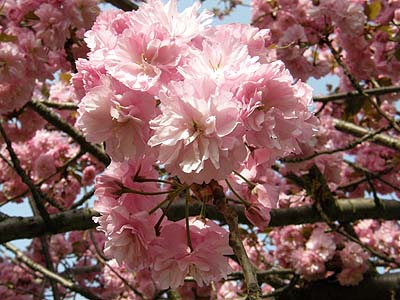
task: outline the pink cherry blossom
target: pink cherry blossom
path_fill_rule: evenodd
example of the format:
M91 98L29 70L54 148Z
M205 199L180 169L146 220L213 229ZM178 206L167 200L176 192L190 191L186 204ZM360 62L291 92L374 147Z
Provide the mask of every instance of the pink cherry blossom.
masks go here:
M325 272L325 265L321 257L313 251L299 249L294 251L293 256L293 262L296 272L304 276L305 279L309 280L313 280L322 278Z
M185 276L192 276L200 287L208 284L213 280L218 280L225 277L230 269L227 258L224 256L233 253L228 244L228 232L210 220L204 220L191 218L189 223L190 229L191 249L186 238L185 220L179 221L166 226L162 229L160 237L154 243L154 268L153 276L160 286L160 288L175 288L183 284Z
M106 77L102 77L103 84L91 89L82 100L78 111L80 116L76 124L81 127L88 141L100 143L105 142L107 151L114 160L118 161L141 156L145 151L150 132L148 126L148 122L155 113L156 110L154 98L147 94L126 89L116 82L113 82Z
M214 82L204 78L195 82L188 80L181 83L170 84L168 92L160 94L162 114L150 122L150 126L154 130L154 134L148 142L151 147L157 147L159 152L158 160L165 165L166 169L174 175L178 175L186 183L195 183L209 182L213 179L223 179L246 157L246 151L242 138L242 129L239 123L238 115L239 111L231 93L218 89Z

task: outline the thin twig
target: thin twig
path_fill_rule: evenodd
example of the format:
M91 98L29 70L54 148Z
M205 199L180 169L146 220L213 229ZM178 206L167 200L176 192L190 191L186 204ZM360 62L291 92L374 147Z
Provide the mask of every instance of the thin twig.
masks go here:
M330 49L333 56L335 60L341 67L344 73L347 77L351 83L353 87L357 90L358 93L368 99L369 103L375 108L379 115L380 115L389 122L389 123L396 131L400 133L400 128L397 124L395 120L388 116L372 98L369 94L366 93L358 82L354 77L349 70L347 66L343 61L340 54L333 46L329 38L327 38L323 39L323 41L328 47Z
M331 95L318 97L319 96L313 97L313 101L316 102L320 102L324 103L340 101L347 99L349 100L357 98L364 97L357 91L351 91L353 92L337 93ZM400 91L400 86L386 86L388 87L383 87L368 89L364 90L364 93L370 96L377 95L381 95L393 93L399 93Z
M12 164L14 169L21 178L23 182L27 185L32 195L33 200L38 211L38 212L43 219L47 226L52 230L53 226L48 213L44 206L43 201L44 197L42 192L37 188L25 172L21 166L18 158L12 146L12 144L5 131L2 125L2 122L0 122L0 133L4 140L11 159Z
M394 170L394 167L390 166L383 170L379 172L371 172L367 169L352 162L348 160L344 160L344 162L356 170L361 172L365 174L365 176L362 181L363 182L374 179L381 182L386 185L390 187L396 191L400 192L400 188L394 185L386 180L382 178L382 175L386 175ZM344 186L339 188L344 189Z
M100 249L93 235L92 231L91 230L89 234L92 242L94 246L95 250L96 253L94 253L99 261L104 265L110 269L112 273L113 273L131 290L138 296L142 298L144 298L143 294L140 292L134 287L118 272L111 266L106 262L109 260Z
M74 209L85 203L87 201L93 196L95 191L94 188L92 189L84 195L81 198L81 199L76 202L72 205L71 205L70 209Z
M49 271L54 272L54 268L51 256L49 249L47 240L45 236L42 236L39 238L42 249L41 248L45 261L46 267ZM57 286L57 282L53 278L49 278L50 280L50 284L53 295L54 300L58 300L61 299L60 293L59 290Z
M372 132L370 132L360 138L356 139L350 143L340 148L329 150L322 151L314 153L311 155L304 157L288 157L280 159L281 162L290 163L296 163L303 162L309 160L310 160L321 155L327 155L350 150L361 144L366 141L383 132L389 129L389 127L384 127Z
M86 141L85 137L77 129L61 118L57 114L40 102L32 100L26 105L58 129L66 133L76 142L81 146L82 151L88 152L95 157L106 166L111 162L109 157L101 148Z
M32 260L16 247L10 243L6 243L2 245L10 251L13 252L17 259L22 262L26 265L33 270L38 272L49 278L56 280L59 283L66 288L80 294L88 299L95 300L102 300L102 299L87 289L81 286L77 285L71 281L45 268L41 265Z

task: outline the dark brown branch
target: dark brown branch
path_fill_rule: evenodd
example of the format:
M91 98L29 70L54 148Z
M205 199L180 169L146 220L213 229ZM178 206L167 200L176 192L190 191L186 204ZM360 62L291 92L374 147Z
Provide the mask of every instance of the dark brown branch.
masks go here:
M75 103L69 102L58 102L44 101L39 102L41 103L48 107L57 109L62 110L77 110L78 108L78 107Z
M331 217L331 212L341 213L336 204L336 201L325 180L322 174L316 165L313 165L310 170L308 175L306 175L304 181L308 183L305 187L308 193L314 201L313 205L318 212L322 219L331 229L347 238L349 240L359 245L373 255L387 262L397 264L395 259L377 251L361 242L352 227L347 226L347 229L340 226L333 222L335 219ZM374 198L374 204L376 208L376 211L381 212L383 206L381 203L377 204ZM341 225L344 222L340 222Z
M49 271L54 273L55 271L51 255L49 249L48 241L47 240L46 236L42 236L38 239L40 239L41 248L43 256L45 261L46 267ZM61 298L59 290L57 285L57 281L53 278L49 278L50 280L50 284L53 295L53 299L56 300L60 300Z
M23 169L20 164L20 162L12 146L12 143L8 137L1 123L0 124L0 133L4 140L11 159L12 164L14 169L20 177L23 182L27 185L31 193L34 204L35 209L49 229L52 230L53 226L48 213L44 206L43 201L44 198L42 192L37 188Z
M303 287L299 288L295 288L283 294L276 296L275 300L318 300L322 299L327 300L385 300L400 299L400 272L395 273L389 273L364 279L361 283L355 286L342 286L337 281L330 280L328 279L310 283Z
M314 102L320 102L325 103L330 102L341 101L345 99L353 99L363 97L365 96L361 95L360 94L360 93L356 91L352 91L354 92L338 93L327 96L315 97L313 97ZM400 86L387 86L389 87L384 87L369 89L364 90L364 94L365 93L370 96L376 96L394 93L399 93L400 91Z
M136 4L129 0L106 0L106 2L108 2L116 7L121 9L125 11L129 11L136 10L139 8Z
M106 166L110 163L110 159L106 153L101 149L99 147L87 142L81 132L65 121L57 114L51 110L43 104L38 101L33 100L28 103L28 107L33 110L55 127L60 130L66 133L76 142L80 145L82 151L85 151L91 154L95 157Z
M364 199L347 199L337 200L337 210L329 212L329 215L332 220L337 220L343 222L350 222L363 219L400 220L400 202L393 200L386 200L382 201L383 206L382 210L377 210L373 199ZM0 222L0 243L18 239L37 237L51 232L40 217L10 217ZM57 225L54 229L56 233L61 233L78 230L84 230L96 227L96 224L92 221L92 217L99 215L91 209L78 209L50 215L51 220ZM271 210L271 227L321 222L322 218L312 206L308 205L300 207L276 209ZM167 216L170 220L176 221L184 218L184 204L180 201L176 201L168 211ZM215 220L223 220L222 215L212 206L207 206L206 213L206 217ZM243 224L249 224L244 215L242 207L238 206L235 209L238 214L239 222ZM199 215L201 210L201 203L191 205L190 210L190 216Z
M71 69L73 73L77 73L78 71L76 66L75 59L72 52L72 48L71 50L73 43L74 43L72 38L68 38L70 39L67 39L64 45L64 49L66 54L66 58L69 63L70 63Z

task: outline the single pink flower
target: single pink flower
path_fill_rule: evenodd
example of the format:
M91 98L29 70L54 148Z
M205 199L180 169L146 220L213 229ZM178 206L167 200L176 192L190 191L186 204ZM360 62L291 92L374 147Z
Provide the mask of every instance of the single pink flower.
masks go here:
M150 126L154 130L154 134L149 140L148 144L152 147L157 147L159 153L158 158L161 164L165 164L166 169L174 175L178 175L186 183L195 183L209 182L213 179L224 179L246 157L246 151L242 138L242 129L238 122L239 111L229 92L217 89L215 83L207 79L203 78L196 81L186 81L182 83L171 84L168 92L160 94L162 114L150 122Z
M228 244L228 232L210 220L203 220L191 218L189 223L190 229L191 249L188 243L185 226L185 220L169 224L162 229L160 237L155 241L153 246L154 254L153 276L160 286L160 288L176 288L184 283L185 276L192 276L196 281L197 285L201 287L208 284L213 280L217 281L225 277L230 270L227 256L233 252Z
M88 141L97 143L106 142L106 150L114 160L119 161L130 158L139 157L145 153L150 132L148 121L155 115L156 109L156 104L154 98L148 94L126 89L120 83L112 81L106 77L102 77L102 84L91 89L82 100L79 106L79 117L76 124L82 129Z

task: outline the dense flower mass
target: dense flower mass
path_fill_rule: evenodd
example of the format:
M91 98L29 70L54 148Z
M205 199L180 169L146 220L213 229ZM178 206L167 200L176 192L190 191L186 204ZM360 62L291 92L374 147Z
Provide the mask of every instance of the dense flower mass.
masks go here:
M210 14L204 12L198 16L195 6L181 13L177 13L174 0L165 5L157 1L150 1L136 12L122 13L112 16L108 13L101 14L94 27L86 35L86 39L92 50L86 63L81 60L73 82L78 90L84 89L85 95L80 104L78 124L91 142L105 142L107 151L113 159L120 161L149 152L155 152L159 161L171 175L176 175L185 183L209 183L212 179L219 180L224 179L244 162L250 149L264 151L271 163L279 156L300 152L298 142L307 141L315 132L316 120L308 110L311 99L311 89L300 81L293 85L293 78L280 61L268 63L258 57L259 49L268 38L267 32L244 26L238 27L245 37L227 34L236 29L231 26L208 27ZM124 26L118 25L119 20L125 20ZM158 12L156 7L165 7Z
M200 299L229 300L287 298L310 293L317 298L325 298L323 286L346 295L395 298L400 285L400 225L398 221L400 187L400 128L399 124L400 62L400 0L251 0L252 25L236 24L212 25L213 14L201 8L199 2L179 13L177 0L122 1L72 0L0 0L0 299L11 300L75 299L80 298L112 300ZM327 96L317 97L305 81L328 75ZM19 252L8 240L39 236ZM241 4L240 0L222 1L226 11L213 10L219 17ZM31 208L31 218L15 217L15 206ZM109 2L125 10L108 10Z
M306 143L315 134L317 121L308 109L311 103L311 89L300 81L296 82L280 61L269 62L258 55L269 40L269 32L248 26L233 25L209 27L211 15L207 12L197 13L197 4L181 13L177 11L175 0L164 5L160 1L152 0L140 7L139 11L126 13L102 13L91 30L84 35L91 50L88 61L78 61L78 73L72 78L78 94L82 94L77 125L82 129L89 141L99 143L105 142L105 149L114 161L121 162L117 167L114 162L105 174L99 178L96 193L98 197L95 207L102 215L98 220L107 237L105 252L132 270L151 269L161 288L179 287L187 275L193 276L199 286L225 276L229 268L223 256L230 253L225 231L212 221L193 221L168 224L159 209L152 210L158 203L153 195L137 195L130 193L129 189L149 193L157 190L143 190L143 185L120 182L120 178L130 177L134 182L133 171L124 172L139 162L143 158L148 160L147 166L159 163L171 177L176 177L189 190L191 184L207 184L214 180L223 180L242 167L254 152L263 152L265 166L281 156L300 152L299 143ZM258 196L251 198L246 214L255 225L265 228L269 221L269 212L277 204L277 193L265 191L271 186L261 184L250 193ZM144 169L139 168L135 176L157 179L159 175L143 175ZM207 251L208 243L214 243L213 255ZM198 234L208 236L198 245ZM216 258L211 267L209 260L211 256ZM171 271L172 266L177 266L177 271ZM162 252L166 248L170 249L168 253ZM242 34L233 34L238 29ZM221 257L217 259L216 250Z

